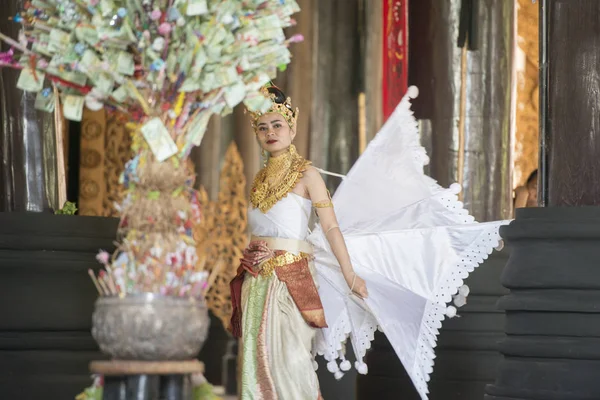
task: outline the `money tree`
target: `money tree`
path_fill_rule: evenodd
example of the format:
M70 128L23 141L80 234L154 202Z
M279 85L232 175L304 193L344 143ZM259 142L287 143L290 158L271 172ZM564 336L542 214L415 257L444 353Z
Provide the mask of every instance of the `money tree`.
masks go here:
M99 277L91 276L101 295L120 295L147 292L178 296L202 296L207 276L198 270L192 228L200 217L199 203L193 186L194 176L187 159L193 146L200 145L211 115L225 115L242 102L250 110L267 111L271 102L260 93L260 88L274 78L278 68L284 68L290 61L289 45L302 37L285 38L283 29L295 23L291 16L300 10L295 0L31 0L13 20L23 26L17 39L0 34L10 49L0 55L0 65L21 70L17 85L22 90L36 93L36 108L50 112L61 110L66 119L81 121L84 107L94 110L104 108L124 114L132 136L132 156L121 176L124 193L120 206L119 245L113 255L101 251L97 259L105 266Z

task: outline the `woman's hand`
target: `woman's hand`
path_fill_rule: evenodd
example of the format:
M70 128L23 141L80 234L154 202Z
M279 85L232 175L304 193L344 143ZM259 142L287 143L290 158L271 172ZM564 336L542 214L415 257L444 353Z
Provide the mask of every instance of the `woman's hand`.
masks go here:
M368 298L368 293L365 281L360 277L353 272L348 274L344 274L344 277L348 286L351 290L352 293L363 299Z

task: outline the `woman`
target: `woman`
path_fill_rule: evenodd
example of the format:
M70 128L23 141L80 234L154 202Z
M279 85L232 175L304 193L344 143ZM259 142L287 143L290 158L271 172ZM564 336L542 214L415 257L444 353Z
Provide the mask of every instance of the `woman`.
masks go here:
M232 332L242 340L242 399L304 400L321 398L314 366L314 354L323 355L329 362L327 368L338 377L352 367L344 357L344 343L349 336L358 360L355 366L360 374L368 370L362 360L377 327L386 334L422 397L426 399L428 375L432 369L436 335L448 302L462 284L462 280L498 243L498 226L502 223L474 224L464 210L460 211L454 194L437 186L422 170L426 157L418 142L415 122L405 98L341 185L332 201L318 170L298 155L292 143L295 136L298 111L278 88L270 87L265 93L274 103L266 113L251 113L252 123L261 148L271 156L256 177L250 195L249 221L253 237L231 286L233 306ZM313 209L321 222L311 232L309 227Z

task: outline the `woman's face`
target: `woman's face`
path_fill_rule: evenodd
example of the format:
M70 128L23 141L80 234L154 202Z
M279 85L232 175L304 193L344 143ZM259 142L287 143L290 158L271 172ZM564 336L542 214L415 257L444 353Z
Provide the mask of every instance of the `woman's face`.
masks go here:
M295 136L295 132L291 129L283 116L277 113L269 113L260 117L257 123L257 138L262 148L271 154L271 156L276 157L286 151L291 144Z

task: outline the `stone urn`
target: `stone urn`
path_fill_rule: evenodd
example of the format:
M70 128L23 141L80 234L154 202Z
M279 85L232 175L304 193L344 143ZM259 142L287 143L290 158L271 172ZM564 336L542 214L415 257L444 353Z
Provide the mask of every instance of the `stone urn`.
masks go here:
M114 359L123 360L158 361L187 360L196 358L207 337L210 323L207 305L203 300L166 296L150 293L136 295L100 297L96 302L92 320L92 334L102 351Z

